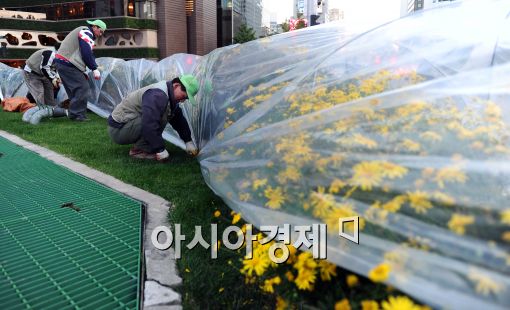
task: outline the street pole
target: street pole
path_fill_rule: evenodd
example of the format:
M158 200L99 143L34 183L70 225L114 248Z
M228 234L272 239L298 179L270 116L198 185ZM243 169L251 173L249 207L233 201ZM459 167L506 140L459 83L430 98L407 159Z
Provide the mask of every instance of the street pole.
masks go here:
M234 5L234 0L232 0L231 15L231 38L232 36L231 41L232 41L231 44L234 44L234 13L233 9Z

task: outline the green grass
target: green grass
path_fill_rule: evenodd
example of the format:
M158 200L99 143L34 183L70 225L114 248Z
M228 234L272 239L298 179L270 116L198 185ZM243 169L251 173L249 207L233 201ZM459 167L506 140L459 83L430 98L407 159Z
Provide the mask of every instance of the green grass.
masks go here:
M9 132L29 141L57 152L128 183L160 196L173 203L175 208L170 215L170 222L180 223L186 238L182 247L182 257L178 262L179 273L183 278L182 294L184 308L266 308L273 304L273 300L252 286L243 285L244 279L236 266L241 256L222 247L216 260L210 259L210 252L198 246L189 251L185 246L193 237L195 225L202 225L204 238L209 235L206 231L212 222L218 222L218 232L222 232L229 223L227 217L214 218L213 214L216 209L225 215L231 214L229 208L207 186L203 180L197 160L189 156L182 150L172 145L166 144L171 156L171 162L164 164L131 159L128 155L130 146L122 146L112 143L107 133L107 121L89 112L90 122L80 123L72 122L64 118L45 120L36 126L21 122L21 114L0 111L0 129ZM229 261L237 260L236 264L230 265Z

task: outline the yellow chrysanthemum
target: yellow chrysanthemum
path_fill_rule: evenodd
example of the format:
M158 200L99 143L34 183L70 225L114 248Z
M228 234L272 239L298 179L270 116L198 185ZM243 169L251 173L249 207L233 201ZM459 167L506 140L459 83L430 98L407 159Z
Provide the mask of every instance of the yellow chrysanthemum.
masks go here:
M346 184L343 181L338 179L334 179L331 184L329 190L330 193L335 194L339 192Z
M501 239L506 242L510 243L510 231L508 231L504 232L501 236Z
M506 224L510 224L510 209L505 209L507 210L501 211L500 216L501 214L501 223Z
M351 310L351 307L348 299L345 298L340 301L336 303L335 302L334 310Z
M401 145L403 148L413 152L416 152L420 150L421 148L420 144L409 139L405 139L401 144Z
M301 174L299 170L295 167L293 166L289 166L284 170L280 171L277 177L278 181L282 184L284 184L288 181L297 181L301 178Z
M360 186L364 190L371 191L373 186L377 186L381 183L383 175L380 166L377 162L363 162L356 164L353 168L354 173L352 177L349 181L350 185L356 186Z
M316 278L316 274L315 270L306 268L305 268L298 270L298 274L295 280L296 286L301 290L307 290L312 291L313 289Z
M244 259L243 262L243 266L241 269L241 273L245 274L251 277L254 271L257 276L262 276L269 266L271 262L268 256L266 255L256 255L254 252L253 258L249 259Z
M232 222L232 224L236 224L241 218L241 213L235 213L234 211Z
M433 193L433 198L437 200L437 201L446 205L447 206L451 206L455 204L455 199L452 197L444 193L437 191Z
M270 293L274 293L274 290L273 285L279 285L281 282L281 280L279 276L277 276L275 277L270 279L266 279L264 282L264 285L261 287L263 291Z
M377 147L377 142L358 133L357 133L353 135L351 139L355 144L367 147L369 149L375 149L373 148Z
M372 269L368 274L369 279L376 283L378 282L382 282L388 279L391 269L390 265L386 263L382 263Z
M438 142L442 140L442 138L438 133L431 131L427 131L421 134L420 135L421 138L427 140L434 142Z
M329 212L322 217L328 228L332 231L339 231L340 227L339 226L339 219L342 218L358 216L358 214L353 210L353 206L348 203L337 204L332 207ZM354 234L354 222L344 222L344 233L350 234ZM358 221L359 228L361 231L365 226L365 221L361 216Z
M393 297L395 296L390 296L387 301L383 301L381 304L383 310L420 310L420 307L407 297L405 296L401 296Z
M405 203L407 199L406 196L402 195L398 195L391 200L385 203L381 206L383 209L393 213L399 211L399 210L404 203Z
M272 209L279 209L286 199L281 188L279 187L273 188L269 186L264 192L265 197L270 200L268 200L265 205Z
M288 302L286 300L279 296L277 296L276 299L276 304L275 309L278 310L286 310L289 306Z
M336 265L324 260L320 260L318 264L320 273L321 280L324 281L331 281L332 277L337 275L336 270Z
M444 183L447 182L452 182L464 183L467 179L467 177L464 172L462 172L459 168L455 167L446 167L437 171L435 178L435 180L440 188L444 188Z
M503 290L502 285L493 280L488 276L482 274L471 270L468 275L468 279L470 279L475 285L475 289L477 293L486 296L490 294L496 294Z
M218 210L217 209L214 213L214 217L216 217L216 218L220 216L221 214L222 213Z
M251 194L249 193L240 193L239 195L239 199L244 202L245 202L251 199Z
M465 215L454 213L456 214L453 214L449 222L448 223L448 228L454 232L462 236L465 232L465 226L474 223L475 219L474 216Z
M389 162L384 161L379 163L381 170L382 175L390 179L401 178L408 173L408 169L399 165Z
M427 212L427 210L433 207L431 203L428 199L428 195L426 192L420 191L417 191L413 192L407 192L407 197L409 201L410 205L410 207L414 209L417 213L423 213L423 214Z
M313 207L313 215L317 217L321 218L327 215L330 211L335 203L335 198L333 195L324 193L326 188L319 186L316 191L312 191L310 197L311 206Z
M351 274L346 277L346 282L349 287L352 288L358 285L359 284L359 280L357 276L353 274Z
M363 300L361 303L362 310L379 310L379 304L376 302L378 301L370 300Z
M257 190L258 188L266 185L267 183L267 178L263 178L265 179L255 179L253 182L252 186L253 190Z

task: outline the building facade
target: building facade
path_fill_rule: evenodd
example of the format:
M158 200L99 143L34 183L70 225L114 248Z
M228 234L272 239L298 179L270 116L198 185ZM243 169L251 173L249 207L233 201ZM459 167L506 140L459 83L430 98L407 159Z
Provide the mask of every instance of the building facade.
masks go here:
M0 5L0 61L18 67L35 51L62 41L69 32L78 26L86 24L86 20L99 18L106 22L108 28L104 36L98 39L94 50L96 57L113 57L127 59L141 58L156 59L163 58L176 53L186 53L204 55L217 47L217 16L215 0L86 0L82 1L70 0L32 0L28 1L10 0L3 0Z

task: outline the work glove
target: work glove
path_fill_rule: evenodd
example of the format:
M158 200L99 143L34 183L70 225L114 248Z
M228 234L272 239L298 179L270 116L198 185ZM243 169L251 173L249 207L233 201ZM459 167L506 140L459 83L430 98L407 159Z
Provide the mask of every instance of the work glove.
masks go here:
M156 160L159 161L167 161L169 157L169 154L167 150L165 149L164 151L157 153L156 154Z
M198 150L193 141L188 141L190 142L186 142L186 152L191 155L194 156L196 156L198 154Z
M95 80L100 80L101 77L100 72L100 71L96 69L96 70L93 71L93 75Z
M60 86L61 82L60 78L54 78L52 81L52 83L55 89L58 89Z

